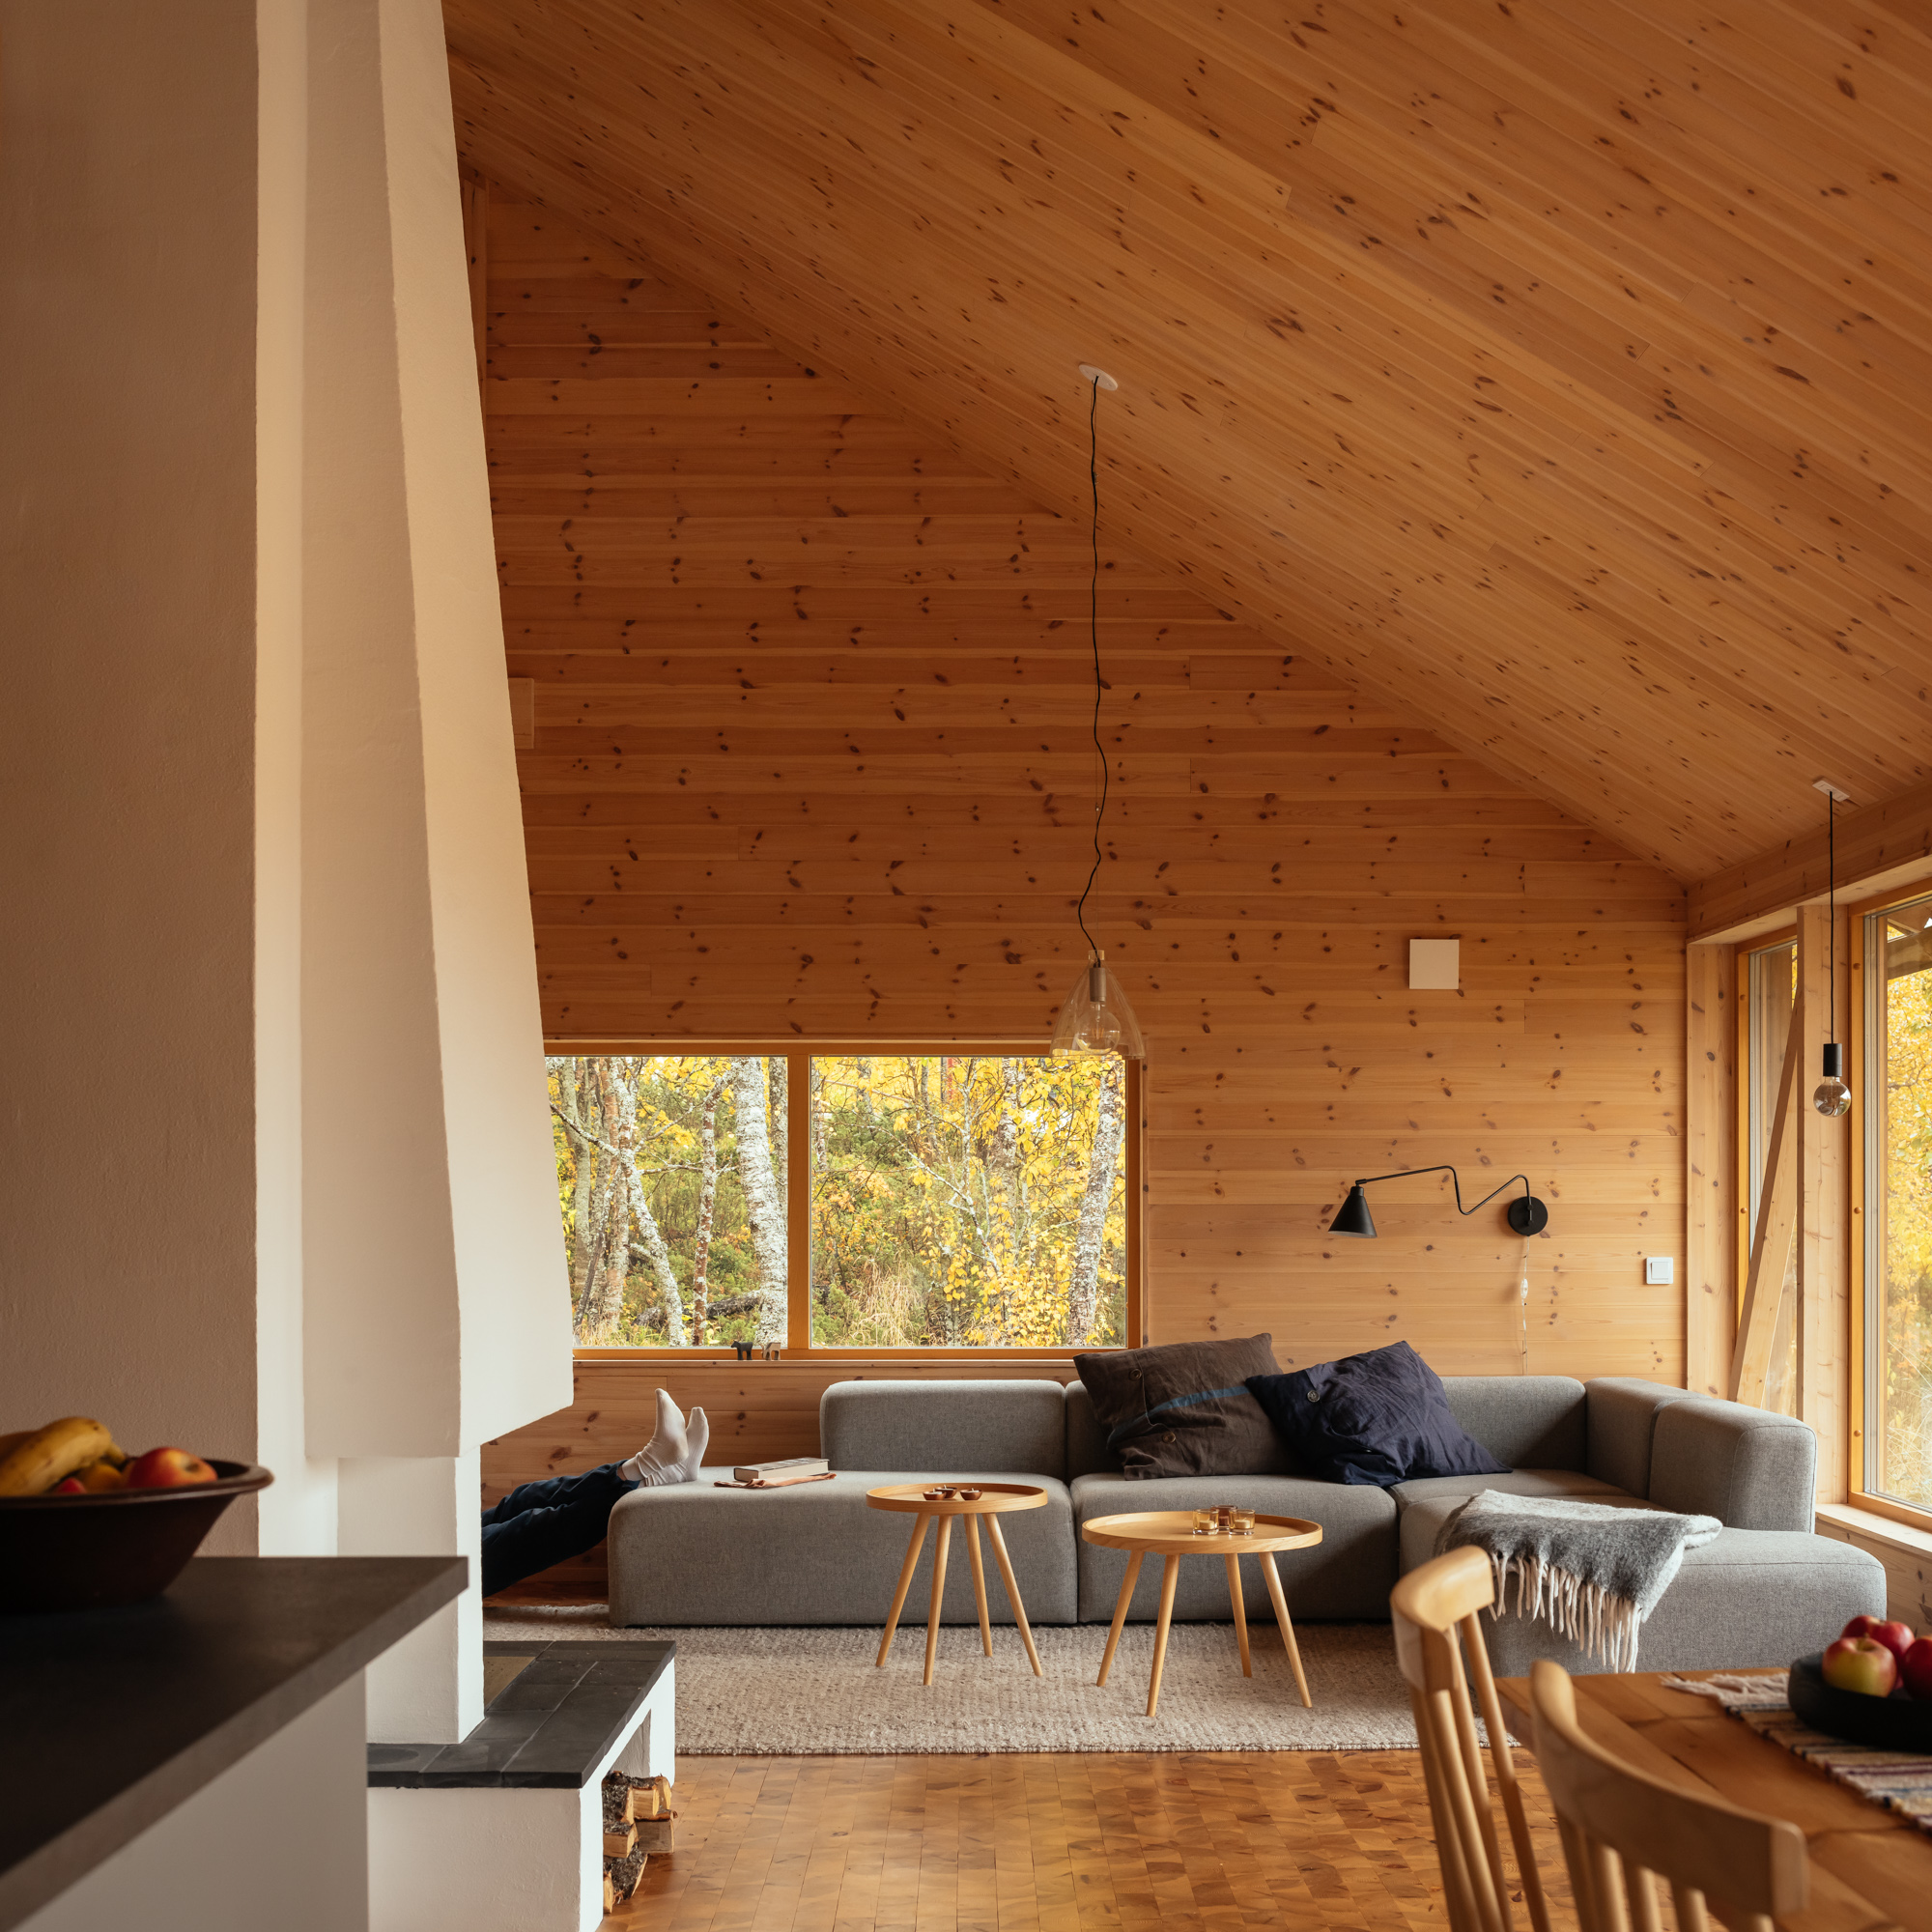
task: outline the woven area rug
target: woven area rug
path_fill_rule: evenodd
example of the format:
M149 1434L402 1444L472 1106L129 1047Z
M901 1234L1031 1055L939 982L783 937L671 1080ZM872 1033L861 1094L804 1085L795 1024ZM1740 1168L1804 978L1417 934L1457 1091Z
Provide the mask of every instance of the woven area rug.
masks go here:
M1154 1634L1151 1625L1128 1625L1106 1688L1094 1684L1107 1634L1106 1626L1040 1627L1035 1633L1044 1676L1033 1676L1016 1630L995 1626L992 1659L984 1658L975 1626L943 1628L934 1684L923 1686L924 1628L902 1627L885 1669L874 1668L880 1628L612 1630L600 1606L486 1610L486 1641L629 1638L676 1641L678 1751L695 1755L766 1755L1288 1750L1352 1751L1415 1747L1415 1735L1387 1624L1296 1627L1315 1708L1301 1708L1278 1632L1251 1624L1254 1677L1242 1678L1233 1625L1175 1625L1171 1634L1158 1715L1144 1716Z

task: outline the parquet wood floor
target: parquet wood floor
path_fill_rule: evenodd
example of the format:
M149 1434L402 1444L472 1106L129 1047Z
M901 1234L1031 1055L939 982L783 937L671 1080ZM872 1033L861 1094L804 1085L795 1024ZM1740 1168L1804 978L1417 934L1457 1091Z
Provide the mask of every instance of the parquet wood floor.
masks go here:
M677 1768L678 1850L649 1862L637 1895L606 1923L624 1932L1233 1932L1233 1928L1289 1928L1289 1932L1394 1932L1447 1927L1419 1760L1414 1752L686 1758ZM1575 1927L1551 1813L1533 1766L1525 1765L1525 1793L1556 1927Z

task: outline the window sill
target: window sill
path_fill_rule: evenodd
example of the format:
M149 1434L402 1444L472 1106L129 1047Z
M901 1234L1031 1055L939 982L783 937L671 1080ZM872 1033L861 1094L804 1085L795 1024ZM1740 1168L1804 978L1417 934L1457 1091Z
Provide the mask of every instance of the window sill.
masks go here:
M1918 1528L1895 1518L1847 1504L1833 1503L1817 1505L1815 1515L1819 1521L1864 1542L1883 1544L1902 1554L1921 1559L1932 1558L1932 1530Z

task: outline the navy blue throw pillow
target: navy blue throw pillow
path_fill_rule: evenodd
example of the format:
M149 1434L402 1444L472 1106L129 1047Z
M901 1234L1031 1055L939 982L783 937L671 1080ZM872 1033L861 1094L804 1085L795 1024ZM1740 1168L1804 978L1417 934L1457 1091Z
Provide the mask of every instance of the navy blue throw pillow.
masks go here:
M1463 1429L1450 1408L1441 1380L1406 1341L1377 1350L1293 1373L1250 1377L1245 1381L1286 1445L1313 1477L1350 1485L1387 1487L1414 1478L1509 1472Z

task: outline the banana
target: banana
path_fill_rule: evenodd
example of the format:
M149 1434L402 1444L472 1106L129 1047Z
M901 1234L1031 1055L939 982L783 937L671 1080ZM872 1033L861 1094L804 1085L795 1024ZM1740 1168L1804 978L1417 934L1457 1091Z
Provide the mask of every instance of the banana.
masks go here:
M97 1421L82 1417L65 1417L28 1434L0 1457L0 1497L42 1494L75 1471L105 1457L119 1454L107 1430Z

